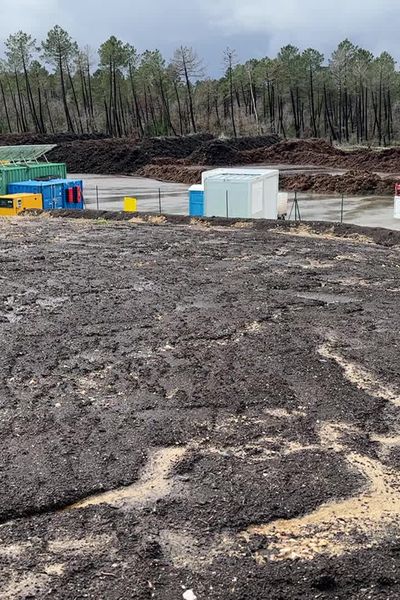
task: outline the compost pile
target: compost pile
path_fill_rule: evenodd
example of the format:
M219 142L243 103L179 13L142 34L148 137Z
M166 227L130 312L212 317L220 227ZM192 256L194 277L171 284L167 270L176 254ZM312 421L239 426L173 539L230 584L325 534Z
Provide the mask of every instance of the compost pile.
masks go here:
M243 152L243 158L244 162L253 163L277 163L325 165L337 166L336 162L342 158L345 152L329 144L326 140L318 139L308 139L304 140L288 140L282 141L270 148L262 148Z
M342 193L350 195L365 194L380 194L385 195L393 193L395 184L397 180L389 177L381 178L378 174L361 171L350 171L342 175L316 174L300 174L290 175L280 174L280 189L286 191L308 191L316 193ZM189 185L201 182L201 175L208 167L186 166L160 162L147 165L138 171L137 174L144 177L169 182L181 183Z
M85 141L79 141L62 144L48 154L48 159L56 162L66 162L70 172L83 173L114 174L131 174L143 166L150 163L156 157L163 157L179 159L187 157L197 148L213 137L207 134L201 134L183 137L148 138L139 143L135 140L128 138L112 138L103 140Z
M205 166L188 166L172 164L156 164L152 163L143 167L136 172L136 175L147 178L155 179L160 181L185 184L190 185L199 183L201 180L201 174L209 168Z
M321 139L307 139L305 140L289 140L283 141L269 148L264 148L243 152L243 163L288 164L324 166L334 168L387 172L400 172L400 148L390 148L382 150L377 150L364 148L350 151L346 151L338 148Z
M1 134L0 135L0 146L17 145L51 144L63 144L74 141L80 142L84 142L92 140L99 140L106 139L110 136L102 133L80 134L71 133L65 132L67 133L42 134L36 133Z
M226 141L216 139L208 142L202 145L189 156L187 160L187 164L192 165L202 165L227 166L240 164L242 160L241 154L233 145Z
M280 138L276 135L269 135L271 136L247 137L232 139L215 139L205 143L192 153L188 158L186 162L190 165L201 165L226 166L243 164L246 160L246 155L241 153L259 148L266 149L279 142Z
M260 148L266 148L271 146L281 141L281 137L276 134L271 134L269 135L257 136L251 137L247 136L241 137L235 139L231 139L230 142L237 150L241 151L252 150Z
M318 193L342 193L350 195L363 194L392 194L394 191L395 179L387 178L382 178L375 174L361 171L350 171L343 175L330 175L322 174L311 175L307 174L293 175L280 175L280 188L287 191L308 191Z

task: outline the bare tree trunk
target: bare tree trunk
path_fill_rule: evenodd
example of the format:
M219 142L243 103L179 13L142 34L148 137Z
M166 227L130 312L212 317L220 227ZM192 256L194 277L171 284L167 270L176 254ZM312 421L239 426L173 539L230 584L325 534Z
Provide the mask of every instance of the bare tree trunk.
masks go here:
M9 131L11 134L12 130L11 123L9 115L7 103L4 89L2 81L0 81L0 87L2 95L3 103L5 111L6 118Z
M17 90L19 107L20 107L20 111L22 130L24 132L28 131L28 127L26 119L25 109L21 92L19 83L19 79L16 70L15 72L15 77Z
M182 58L185 78L188 95L189 108L190 118L194 134L197 131L195 119L195 115L194 111L192 93L191 85L184 53L182 48Z

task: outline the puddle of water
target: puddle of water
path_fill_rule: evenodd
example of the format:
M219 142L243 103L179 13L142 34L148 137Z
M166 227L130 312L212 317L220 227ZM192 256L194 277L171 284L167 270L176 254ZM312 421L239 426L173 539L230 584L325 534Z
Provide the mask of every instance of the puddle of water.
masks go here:
M171 491L173 484L173 480L170 476L170 472L175 463L185 454L187 448L181 447L172 447L155 450L151 454L147 464L139 480L132 485L89 497L68 507L68 509L79 509L102 504L119 505L123 504L134 505L143 505L149 502L154 502L166 496Z
M344 222L363 226L382 227L398 230L400 229L400 219L394 219L394 214L393 197L385 196L345 196L344 203ZM304 220L340 221L341 215L341 197L329 197L325 194L317 195L306 194L298 194L298 199L301 216Z

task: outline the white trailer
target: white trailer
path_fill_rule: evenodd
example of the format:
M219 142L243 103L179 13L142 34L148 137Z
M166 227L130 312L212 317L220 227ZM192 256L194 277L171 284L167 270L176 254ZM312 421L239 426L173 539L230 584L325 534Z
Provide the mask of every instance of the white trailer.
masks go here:
M213 217L275 219L279 218L278 203L279 171L266 169L238 168L226 168L203 172L202 183L204 187L204 216Z

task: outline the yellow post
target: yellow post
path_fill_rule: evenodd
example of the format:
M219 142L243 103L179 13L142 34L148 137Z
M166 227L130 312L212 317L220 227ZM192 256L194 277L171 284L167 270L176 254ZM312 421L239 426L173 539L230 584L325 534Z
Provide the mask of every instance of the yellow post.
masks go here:
M133 197L126 197L124 198L123 211L126 212L137 212L137 199Z

